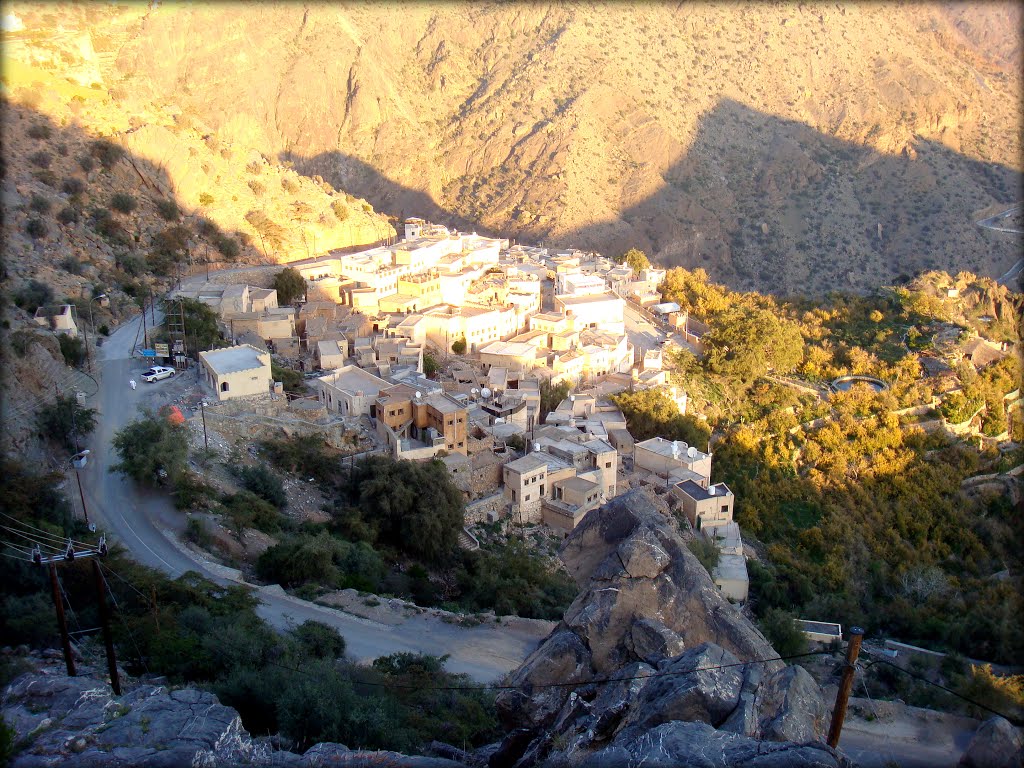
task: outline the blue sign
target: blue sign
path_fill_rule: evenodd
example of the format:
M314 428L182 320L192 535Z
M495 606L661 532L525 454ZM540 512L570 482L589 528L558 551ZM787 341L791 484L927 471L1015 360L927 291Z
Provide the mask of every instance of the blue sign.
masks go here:
M142 349L140 354L144 357L156 357L156 349Z

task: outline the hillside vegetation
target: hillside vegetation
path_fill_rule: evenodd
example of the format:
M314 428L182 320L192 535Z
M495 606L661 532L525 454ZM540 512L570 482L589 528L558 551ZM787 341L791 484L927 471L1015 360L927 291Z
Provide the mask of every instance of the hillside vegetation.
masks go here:
M878 4L804 5L649 3L493 3L241 5L10 5L25 29L7 37L8 76L30 85L26 67L60 76L65 97L110 97L140 124L109 126L151 148L162 147L169 128L150 116L168 105L226 146L286 161L395 215L423 215L528 240L592 247L611 254L639 246L665 266L705 267L713 278L739 288L782 293L870 288L930 268L999 276L1019 258L1020 237L982 231L973 221L1020 199L1021 12L1019 5ZM247 196L246 176L213 169L209 178L189 171L183 198L194 206L202 193ZM198 165L182 156L168 165Z

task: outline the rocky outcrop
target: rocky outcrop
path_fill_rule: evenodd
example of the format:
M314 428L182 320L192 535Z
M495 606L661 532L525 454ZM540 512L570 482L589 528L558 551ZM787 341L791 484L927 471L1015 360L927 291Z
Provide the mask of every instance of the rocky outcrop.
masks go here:
M973 736L959 763L960 768L1020 768L1024 763L1024 740L1019 729L1015 727L1003 717L994 716L983 723Z
M582 590L554 632L511 677L512 688L499 694L497 704L504 723L514 730L491 759L490 766L663 764L678 765L702 756L699 765L808 766L843 765L842 757L821 743L825 708L818 685L803 668L787 667L761 633L719 594L707 572L682 542L674 523L659 511L641 491L631 491L589 514L565 542L561 557Z
M234 709L221 705L214 694L190 688L171 690L161 685L135 684L118 697L112 694L109 685L83 669L78 677L71 678L45 669L20 676L3 693L2 717L13 730L17 752L10 764L11 768L145 768L264 766L284 766L298 768L326 768L333 765L351 768L457 768L461 763L439 758L408 756L396 753L353 751L340 744L317 744L301 755L276 749L268 738L251 738Z

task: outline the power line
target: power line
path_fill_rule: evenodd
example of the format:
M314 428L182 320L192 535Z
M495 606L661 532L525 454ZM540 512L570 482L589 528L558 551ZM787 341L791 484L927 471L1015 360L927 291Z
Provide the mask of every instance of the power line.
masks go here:
M146 663L145 657L138 645L134 635L121 610L114 594L108 582L104 581L104 585L114 605L114 607L135 649L139 659L147 673L149 673L148 665ZM93 562L99 566L101 570L106 570L112 572L110 569L105 569L98 559Z
M37 527L5 513L0 512L0 516L4 517L34 532L34 535L41 536L53 540L58 541L63 545L70 541L76 545L87 548L93 545L83 541L75 540L68 536L61 536Z
M53 554L60 554L63 550L48 543L39 541L25 534L7 526L0 526L2 529L6 530L15 535L25 539L34 544L42 550L44 548L48 550Z
M539 690L555 688L581 688L592 685L602 685L610 683L652 679L685 675L697 672L710 671L754 664L760 664L821 655L831 655L833 651L819 651L747 661L675 671L656 672L651 674L620 677L614 677L582 681L529 685L530 690ZM359 681L356 684L389 689L400 689L452 691L522 690L526 685L492 685L434 686L415 684L399 684ZM268 660L269 664L312 677L316 676L304 670Z

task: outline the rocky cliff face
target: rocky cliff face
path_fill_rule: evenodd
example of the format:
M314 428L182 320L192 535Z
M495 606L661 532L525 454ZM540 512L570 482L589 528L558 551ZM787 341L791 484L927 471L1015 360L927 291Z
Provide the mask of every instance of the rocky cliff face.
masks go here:
M182 765L206 768L232 768L236 766L276 766L294 768L321 768L340 765L356 768L459 768L460 764L446 759L400 755L396 753L352 751L339 744L316 744L301 755L274 747L270 739L250 737L235 710L221 705L213 694L189 688L174 690L158 685L132 683L119 698L113 695L108 684L87 668L81 668L79 677L67 678L57 667L43 667L38 672L22 675L3 693L2 718L15 732L15 752L10 768L50 768L58 765L73 768L177 768Z
M261 4L257 9L232 5L40 6L11 4L25 28L6 45L14 57L115 96L129 115L145 115L156 105L173 104L224 142L251 147L275 161L285 159L397 216L418 214L529 240L586 246L613 253L634 245L656 255L661 264L705 267L717 281L774 291L870 288L927 267L999 276L1017 259L1021 239L977 230L975 213L1014 201L1020 194L1021 9L1016 3L816 5L480 3L468 8L443 3L336 5Z
M702 765L781 766L785 765L832 766L844 764L843 759L821 742L827 714L819 687L803 668L786 666L761 634L718 593L705 569L686 547L671 523L637 490L621 496L588 516L565 542L561 556L583 590L554 632L510 678L516 689L503 691L496 700L500 716L511 731L490 765L681 765L700 759Z

